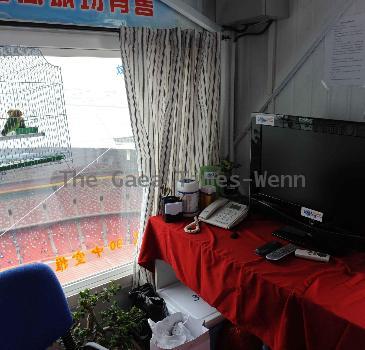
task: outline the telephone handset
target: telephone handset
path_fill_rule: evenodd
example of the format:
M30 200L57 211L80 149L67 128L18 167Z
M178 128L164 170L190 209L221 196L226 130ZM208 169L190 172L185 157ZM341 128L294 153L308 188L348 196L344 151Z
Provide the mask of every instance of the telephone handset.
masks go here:
M230 201L227 199L221 198L214 202L200 213L199 220L222 228L229 229L233 227L239 223L248 216L248 206L238 203Z

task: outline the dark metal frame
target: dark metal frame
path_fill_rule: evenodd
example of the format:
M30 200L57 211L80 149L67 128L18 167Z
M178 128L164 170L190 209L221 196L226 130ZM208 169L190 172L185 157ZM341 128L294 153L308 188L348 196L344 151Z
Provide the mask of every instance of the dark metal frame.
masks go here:
M119 33L119 28L98 27L86 26L71 25L61 24L53 24L37 22L15 21L0 20L0 27L2 26L19 27L26 27L52 29L76 30L92 31L101 32L108 32Z

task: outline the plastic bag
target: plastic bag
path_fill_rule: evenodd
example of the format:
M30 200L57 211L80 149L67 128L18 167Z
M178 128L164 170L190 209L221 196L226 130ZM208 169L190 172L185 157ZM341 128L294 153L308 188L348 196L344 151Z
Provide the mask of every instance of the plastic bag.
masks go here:
M181 313L176 313L167 317L163 320L156 323L149 319L149 323L152 330L152 343L163 349L173 349L189 341L193 340L193 337L190 331L186 326L187 317L182 315Z
M150 344L150 349L155 350L167 349L190 350L210 350L210 345L209 330L201 325L201 321L195 319L190 316L185 315L179 312L171 315L167 317L163 320L156 323L151 320L148 321L152 330L153 335Z
M132 300L132 304L145 312L148 318L156 322L163 320L164 318L168 316L168 311L164 299L158 296L154 290L151 284L148 283L144 285L136 288L129 292L129 296Z

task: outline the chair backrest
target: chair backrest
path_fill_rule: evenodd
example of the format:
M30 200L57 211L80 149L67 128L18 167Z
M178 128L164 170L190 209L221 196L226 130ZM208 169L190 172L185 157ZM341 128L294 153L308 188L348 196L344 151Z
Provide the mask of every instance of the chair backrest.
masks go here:
M72 317L64 294L61 286L55 274L48 265L40 264L31 264L5 271L0 274L0 346L1 350L41 350L45 349L49 346L57 339L65 335L72 325Z

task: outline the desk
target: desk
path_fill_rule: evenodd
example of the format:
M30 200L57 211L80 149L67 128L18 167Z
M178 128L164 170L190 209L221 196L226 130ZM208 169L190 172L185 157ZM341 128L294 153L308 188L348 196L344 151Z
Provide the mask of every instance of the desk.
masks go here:
M202 233L195 235L187 235L183 230L186 222L167 224L159 217L151 217L147 225L138 263L153 272L155 259L161 259L170 264L181 281L221 312L224 317L260 338L274 350L365 349L365 253L357 253L345 258L335 258L328 264L290 257L279 263L271 263L253 253L255 248L273 239L271 233L283 224L267 219L248 218L241 226L239 239L232 240L228 231L202 223Z

